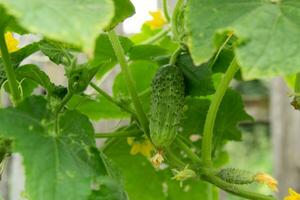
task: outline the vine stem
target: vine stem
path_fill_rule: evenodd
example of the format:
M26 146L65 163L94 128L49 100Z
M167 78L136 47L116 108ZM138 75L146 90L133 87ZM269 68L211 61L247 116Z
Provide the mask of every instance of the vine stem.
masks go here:
M94 83L92 82L90 82L90 86L93 88L101 95L109 101L122 109L132 115L133 115L134 118L136 118L136 113L130 108L119 102L112 97L99 87Z
M152 44L158 41L169 33L171 29L169 26L168 28L164 29L163 29L153 36L146 40L140 43L143 44Z
M180 13L182 8L184 4L184 0L177 0L177 2L174 9L171 21L172 28L172 32L175 39L177 40L179 39L178 24L177 24Z
M168 5L167 0L163 0L163 7L164 15L168 23L169 21L170 23L170 18L168 10Z
M196 167L199 174L202 179L226 191L235 195L243 197L248 199L259 200L276 200L273 196L269 196L254 192L251 191L236 185L228 183L223 180L215 175L215 171L211 166L207 167L203 167L199 166L201 167ZM175 141L177 145L182 149L193 162L197 163L201 163L201 159L184 143L181 139L177 137ZM180 167L184 166L184 163L180 162L178 163ZM175 154L171 155L176 158L177 161L178 159ZM212 195L213 191L211 191Z
M124 76L127 86L128 91L131 96L137 115L139 122L141 125L144 132L149 136L149 124L148 119L145 113L136 90L131 74L129 68L125 55L124 51L116 34L114 30L108 31L108 35L117 58L120 64L122 72Z
M141 136L143 133L139 130L134 130L130 131L119 131L111 133L96 133L95 136L97 138L108 138L125 137L132 137Z
M182 52L182 48L180 47L178 47L172 55L170 59L169 64L174 65L175 65L177 58L180 54Z
M19 91L18 84L16 77L15 72L10 60L10 57L5 40L5 34L3 29L1 29L0 32L0 43L1 55L3 60L4 66L4 68L8 82L12 98L12 102L14 103L15 106L21 99L21 96Z
M300 93L300 73L298 73L297 72L296 77L294 88L294 91L296 94Z
M238 69L238 66L235 60L236 59L233 59L225 74L219 84L216 90L216 92L212 99L206 118L204 126L204 129L202 143L202 160L204 165L207 166L212 166L211 151L212 153L212 145L213 133L215 121L219 107L227 89L228 88L230 83Z
M231 184L226 182L220 178L214 175L208 170L204 170L202 175L202 178L207 181L228 192L229 193L243 197L248 199L257 200L275 200L277 199L272 196L269 196L254 192L252 192L239 186Z
M73 93L68 91L66 95L64 97L60 103L57 108L56 113L59 113L71 98L72 98L73 94Z
M187 155L193 162L198 164L202 164L202 160L186 145L179 137L176 137L175 142L180 148L180 149L184 151Z

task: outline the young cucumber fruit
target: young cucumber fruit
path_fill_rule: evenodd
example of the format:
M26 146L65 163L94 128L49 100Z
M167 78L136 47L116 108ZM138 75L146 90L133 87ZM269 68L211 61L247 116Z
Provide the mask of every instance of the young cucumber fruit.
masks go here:
M181 119L183 114L184 98L184 81L183 74L177 66L173 65L166 65L159 68L152 82L152 89L150 117L150 136L153 143L158 149L162 149L169 146L173 141L178 133L179 125Z

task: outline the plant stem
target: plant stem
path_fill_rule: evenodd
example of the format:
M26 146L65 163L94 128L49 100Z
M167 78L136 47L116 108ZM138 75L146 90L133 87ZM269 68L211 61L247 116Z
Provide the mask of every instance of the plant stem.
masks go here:
M166 148L165 151L167 155L168 164L170 164L175 167L182 168L183 168L187 165L177 157L169 148Z
M294 92L297 94L299 94L300 92L300 73L298 73L297 72L296 77L294 88Z
M181 11L182 8L184 4L184 0L177 0L177 2L174 9L171 21L172 29L171 27L173 35L175 39L175 40L179 40L180 39L179 37L180 33L177 31L179 31L178 28L178 21L180 17Z
M193 162L198 164L202 164L202 162L200 158L184 143L179 137L176 137L175 142L180 148L180 149L184 151L187 155Z
M178 47L172 55L170 59L169 64L174 65L176 62L177 58L180 54L182 52L182 48L180 47Z
M8 82L12 98L12 102L13 102L15 106L21 99L20 92L19 93L18 83L16 77L15 72L10 60L10 57L5 40L4 31L2 28L0 31L0 43L1 55L3 60L4 68Z
M207 181L228 192L235 195L243 197L248 199L259 200L276 200L273 196L269 196L253 192L243 188L236 185L231 184L226 182L218 177L212 174L207 170L202 174L202 178Z
M212 145L213 133L215 121L219 107L227 89L237 70L238 70L238 66L235 60L234 58L219 84L214 95L207 114L206 119L204 126L204 129L202 143L202 160L204 165L209 167L212 166L211 155L212 149Z
M224 48L225 46L233 35L233 33L229 34L228 36L222 45L221 45L213 59L214 60L210 63L209 68L211 68L216 62L220 54Z
M146 115L142 106L135 87L130 71L125 55L124 51L116 34L114 30L108 31L108 35L117 58L120 64L122 71L123 74L126 81L128 91L131 96L133 104L137 113L138 120L141 125L144 132L149 136L149 123Z
M72 98L73 94L73 93L68 91L66 95L64 97L60 103L57 108L56 113L59 113L71 98Z
M90 82L90 86L94 88L98 93L104 97L109 101L122 109L130 114L132 114L136 119L136 113L130 108L119 102L112 97L99 87L94 83L92 82Z
M163 29L153 36L146 40L140 43L143 44L152 44L158 41L168 34L171 29L170 28L169 26L167 29Z
M168 10L168 5L167 0L163 0L163 7L164 15L168 23L169 21L170 23L170 18Z
M133 137L140 136L144 133L139 130L133 130L135 131L131 130L133 131L119 131L111 133L96 133L95 136L97 138L107 138L124 137Z

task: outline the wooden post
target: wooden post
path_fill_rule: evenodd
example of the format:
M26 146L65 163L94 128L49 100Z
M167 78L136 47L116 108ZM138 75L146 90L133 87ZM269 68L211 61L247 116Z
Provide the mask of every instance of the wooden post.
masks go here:
M271 101L270 108L271 112L270 115L272 136L273 150L273 163L275 175L279 183L279 191L278 196L281 200L287 194L289 186L299 192L300 190L300 159L299 155L300 151L300 111L295 110L290 104L291 100L289 97L289 90L284 82L281 78L277 78L272 81L271 88Z

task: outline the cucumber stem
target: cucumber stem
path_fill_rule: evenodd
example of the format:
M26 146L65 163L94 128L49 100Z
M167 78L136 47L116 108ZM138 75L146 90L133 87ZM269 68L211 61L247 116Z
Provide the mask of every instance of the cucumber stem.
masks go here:
M157 42L169 33L171 29L170 28L169 26L168 28L164 29L163 29L153 36L146 40L140 43L145 45L148 44L153 44Z
M204 165L208 167L212 167L212 160L211 156L212 150L212 143L213 135L215 120L216 119L218 110L222 100L230 83L238 69L238 66L235 59L233 59L222 79L219 84L213 97L207 114L204 126L204 129L202 143L202 160Z
M9 87L12 99L13 104L16 105L21 99L21 97L20 92L18 87L19 87L15 73L15 72L10 60L10 57L5 40L5 35L4 30L2 27L0 30L0 46L1 54L4 66L4 68L8 82Z
M170 22L171 19L170 18L168 10L168 5L167 0L163 0L163 5L164 17L166 18L167 22Z
M135 131L131 130L133 131L119 131L111 133L97 133L95 134L95 138L108 138L125 137L133 137L140 136L144 133L139 130L133 130Z
M296 77L294 88L294 92L297 94L299 94L300 92L300 73L298 73L297 72Z
M99 87L94 83L92 82L90 82L90 86L94 89L101 95L105 98L110 102L114 104L123 110L132 115L133 115L134 118L138 118L136 117L136 113L130 108L119 102L112 97Z
M119 39L114 30L108 31L108 35L110 40L116 56L120 64L122 72L124 76L127 86L128 91L131 96L133 104L137 113L137 116L140 124L143 130L147 135L149 138L149 122L141 103L134 84L130 71L125 55L124 51L119 40Z
M202 161L188 146L178 137L177 136L175 140L176 146L177 144L179 148L180 146L180 149L184 151L187 155L194 163L202 165Z

